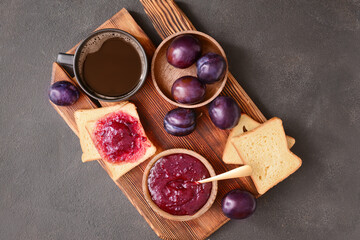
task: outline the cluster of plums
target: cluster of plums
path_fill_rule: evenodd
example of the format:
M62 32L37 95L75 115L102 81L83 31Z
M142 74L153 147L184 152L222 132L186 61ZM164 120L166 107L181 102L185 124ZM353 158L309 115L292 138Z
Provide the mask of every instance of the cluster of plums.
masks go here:
M181 77L174 82L171 89L171 93L175 101L184 104L194 104L203 100L206 90L206 84L211 84L221 80L224 76L227 68L225 59L221 55L211 52L201 55L202 48L199 40L195 37L189 34L185 34L175 38L168 47L166 56L169 63L173 66L179 68L185 68L189 67L196 62L197 77L193 76L185 76ZM241 112L239 106L231 97L223 96L218 96L209 104L209 115L213 123L220 129L228 129L232 128L238 123ZM170 134L177 136L184 136L194 132L196 125L196 112L192 109L177 108L172 110L167 113L164 119L164 128Z
M175 101L184 104L194 104L203 100L206 90L206 84L211 84L220 80L224 77L226 70L226 61L221 55L211 52L204 54L206 55L201 56L202 48L199 40L191 34L185 34L175 38L168 47L166 55L168 63L177 68L188 68L196 62L197 76L185 76L181 77L174 82L171 89L171 93Z
M228 129L232 128L236 126L239 120L241 114L241 110L235 101L231 97L225 96L219 96L210 103L208 109L210 118L214 124L216 126L221 129ZM196 124L196 113L194 109L177 108L170 111L165 115L164 122L164 127L167 132L175 136L185 136L191 133L195 130Z

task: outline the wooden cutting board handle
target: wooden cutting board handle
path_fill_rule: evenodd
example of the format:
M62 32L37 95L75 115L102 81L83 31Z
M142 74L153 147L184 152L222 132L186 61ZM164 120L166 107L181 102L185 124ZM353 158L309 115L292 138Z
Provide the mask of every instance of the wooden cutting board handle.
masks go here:
M163 39L175 33L187 30L197 30L187 17L182 11L176 4L173 0L140 0L144 7L145 12L149 17L154 27L162 39ZM233 95L234 99L238 102L243 112L247 113L251 117L261 123L266 121L266 118L264 116L237 81L229 71L227 83L223 92L227 95ZM231 61L229 64L231 65Z
M175 3L173 0L140 0L144 7L146 14L148 15L156 30L161 37L163 39L173 34L181 31L192 30L197 30L187 17L182 11Z

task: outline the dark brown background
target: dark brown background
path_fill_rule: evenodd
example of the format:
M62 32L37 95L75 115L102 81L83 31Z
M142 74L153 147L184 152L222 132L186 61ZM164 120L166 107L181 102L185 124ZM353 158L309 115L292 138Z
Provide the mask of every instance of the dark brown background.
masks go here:
M359 141L360 122L360 5L357 1L176 1L198 30L208 33L220 42L227 54L232 73L267 117L277 116L283 119L287 133L298 140L293 150L303 159L303 166L298 172L259 199L257 212L250 218L242 221L231 221L209 238L214 239L358 239L360 235ZM0 5L0 194L0 239L157 239L156 235L99 165L95 163L82 164L80 160L81 152L78 139L48 103L46 91L50 80L51 65L58 51L65 51L85 37L95 28L122 8L126 8L157 46L160 40L138 1L43 1L1 0Z

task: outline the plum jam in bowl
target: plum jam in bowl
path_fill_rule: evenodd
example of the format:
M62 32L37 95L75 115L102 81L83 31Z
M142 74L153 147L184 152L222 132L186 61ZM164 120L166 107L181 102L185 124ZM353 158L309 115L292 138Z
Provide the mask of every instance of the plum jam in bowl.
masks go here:
M161 216L168 219L178 221L186 221L194 219L200 216L209 210L216 198L218 186L216 181L211 183L197 184L196 182L202 179L215 176L215 172L209 162L203 157L197 153L186 149L169 149L158 154L151 160L145 170L142 183L144 195L146 200L152 209Z

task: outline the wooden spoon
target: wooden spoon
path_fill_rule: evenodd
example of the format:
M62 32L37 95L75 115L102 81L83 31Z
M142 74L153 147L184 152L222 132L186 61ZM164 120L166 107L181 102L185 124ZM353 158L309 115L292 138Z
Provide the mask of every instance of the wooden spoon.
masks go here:
M252 172L252 168L248 165L244 165L244 166L239 167L221 174L208 178L201 180L197 182L196 183L200 184L214 181L221 180L236 178L250 176Z

